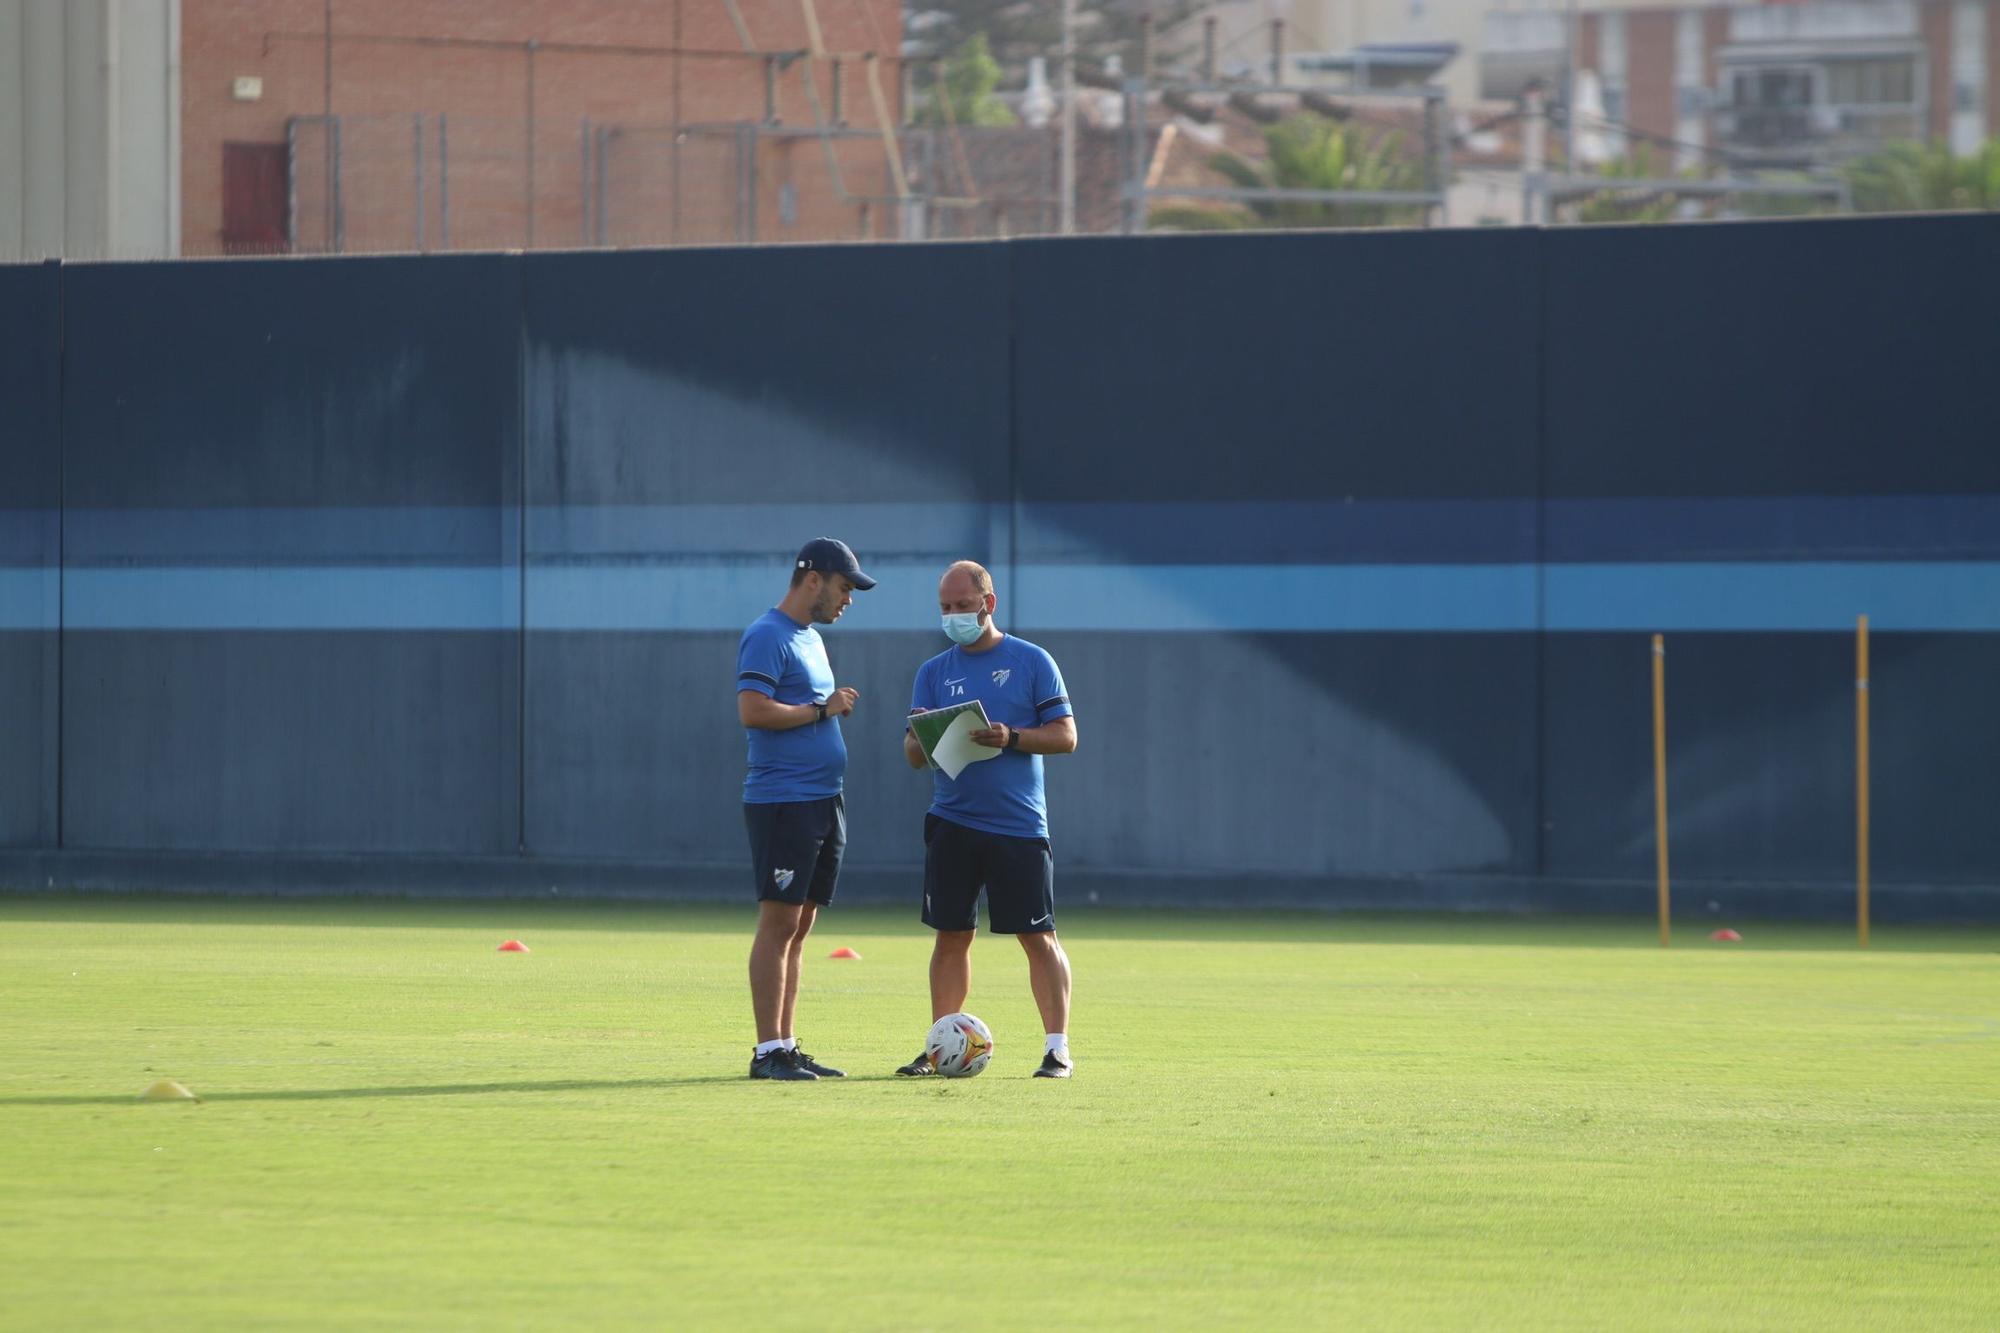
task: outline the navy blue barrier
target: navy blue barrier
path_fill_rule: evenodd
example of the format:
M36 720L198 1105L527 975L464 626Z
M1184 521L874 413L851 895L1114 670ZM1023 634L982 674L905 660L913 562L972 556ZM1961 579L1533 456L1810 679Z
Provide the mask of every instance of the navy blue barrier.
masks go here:
M62 325L58 267L0 267L0 849L55 846L57 838L61 448L58 390Z
M462 854L512 853L519 842L519 490L518 265L497 256L354 264L235 262L67 267L63 272L64 337L63 844L67 848Z
M1081 752L1047 764L1056 841L1065 875L1150 900L1203 899L1240 880L1244 901L1645 908L1652 853L1647 633L1668 633L1676 870L1711 886L1753 880L1823 911L1852 869L1852 617L1875 618L1877 880L1959 888L1952 914L1999 906L1998 722L1982 696L2000 653L2000 466L1983 442L1979 368L1994 357L1991 218L1582 231L1363 234L63 268L62 404L6 450L38 517L0 524L0 646L10 728L42 722L43 751L0 759L0 841L138 882L225 872L161 854L239 853L319 883L659 886L740 876L742 739L731 688L737 633L783 592L791 550L822 531L849 539L882 582L826 633L836 674L864 696L848 731L853 882L908 889L928 782L903 766L898 739L914 668L939 648L934 580L951 558L980 558L999 579L1002 623L1054 651L1078 706ZM57 270L0 271L48 304L6 303L7 380L52 384ZM55 836L54 619L20 610L51 569L48 459L62 441L61 832Z
M2000 822L1992 818L2000 719L1990 700L2000 636L2000 447L1983 391L2000 344L2000 271L1990 259L2000 230L1990 218L1863 219L1832 226L1671 227L1636 238L1615 228L1547 232L1544 562L1547 872L1557 876L1646 875L1654 852L1650 736L1630 723L1647 707L1648 630L1667 634L1674 862L1685 875L1723 879L1839 880L1855 873L1855 618L1868 614L1873 632L1874 871L1885 878L1931 883L2000 880Z

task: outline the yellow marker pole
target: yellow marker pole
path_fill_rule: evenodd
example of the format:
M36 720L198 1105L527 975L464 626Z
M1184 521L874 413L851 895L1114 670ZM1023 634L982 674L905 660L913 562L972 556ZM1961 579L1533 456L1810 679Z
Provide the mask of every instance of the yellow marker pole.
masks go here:
M1652 679L1658 914L1661 947L1670 945L1670 906L1667 817L1665 706L1664 690L1665 654L1663 636L1657 633L1652 636L1653 673Z
M1856 639L1856 736L1857 772L1856 776L1857 818L1857 925L1859 947L1868 948L1870 936L1870 846L1869 727L1869 623L1866 614L1858 617Z

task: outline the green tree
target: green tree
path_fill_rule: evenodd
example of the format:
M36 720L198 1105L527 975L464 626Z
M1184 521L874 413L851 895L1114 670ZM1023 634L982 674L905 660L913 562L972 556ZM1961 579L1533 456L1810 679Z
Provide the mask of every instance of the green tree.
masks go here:
M950 120L961 126L997 126L1015 124L1014 116L993 93L1001 78L1001 68L991 54L985 33L973 33L946 59L943 70L944 98L933 81L918 106L915 118L918 124L934 126L947 124L945 109L948 97Z
M1650 146L1641 142L1630 155L1601 164L1598 174L1606 180L1606 188L1581 200L1576 206L1576 220L1585 223L1605 223L1620 222L1641 223L1670 221L1676 214L1683 199L1679 195L1652 190L1619 189L1615 181L1655 179Z
M1946 147L1901 142L1849 163L1846 171L1856 212L1908 212L1954 210L2000 210L2000 140L1988 140L1975 154L1955 158Z
M1366 127L1309 113L1267 127L1263 132L1269 156L1254 161L1233 153L1219 153L1208 160L1211 167L1241 189L1337 190L1379 192L1413 192L1425 189L1424 163L1405 154L1399 132ZM1249 200L1219 208L1165 207L1151 211L1149 226L1187 230L1331 228L1412 225L1422 220L1422 206L1310 201Z

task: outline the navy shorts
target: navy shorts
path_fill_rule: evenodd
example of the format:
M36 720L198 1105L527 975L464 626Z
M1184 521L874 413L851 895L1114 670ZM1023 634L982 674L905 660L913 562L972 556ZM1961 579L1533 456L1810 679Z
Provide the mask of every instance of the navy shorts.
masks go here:
M967 931L977 929L977 904L982 887L986 893L989 927L993 933L1028 934L1054 931L1053 864L1051 845L1046 838L1007 836L970 828L927 812L925 819L926 849L922 921L936 931Z
M823 907L833 899L845 842L844 802L840 794L811 801L743 804L758 900L802 904L808 899Z

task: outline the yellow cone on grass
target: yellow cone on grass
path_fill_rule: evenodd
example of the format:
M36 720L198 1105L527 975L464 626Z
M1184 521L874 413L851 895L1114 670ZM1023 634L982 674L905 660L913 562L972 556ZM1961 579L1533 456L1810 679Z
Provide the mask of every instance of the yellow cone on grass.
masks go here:
M151 1084L141 1095L142 1099L152 1101L174 1101L185 1100L198 1102L200 1099L184 1085L175 1081L162 1079Z

